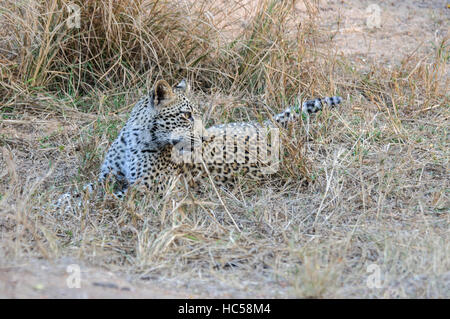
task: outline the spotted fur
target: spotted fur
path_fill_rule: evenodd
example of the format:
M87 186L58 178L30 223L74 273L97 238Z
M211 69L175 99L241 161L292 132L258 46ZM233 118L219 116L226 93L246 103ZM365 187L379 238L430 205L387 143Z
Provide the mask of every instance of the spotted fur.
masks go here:
M129 119L108 151L100 171L99 180L102 184L109 177L113 178L118 186L117 195L122 196L130 186L136 184L144 185L148 189L159 193L165 191L173 179L181 173L193 185L200 179L209 176L217 183L226 184L232 181L237 174L259 177L268 172L273 164L270 160L273 153L270 149L271 145L265 138L269 129L279 127L285 127L288 123L297 119L303 112L309 114L319 111L325 105L334 106L342 102L342 98L337 96L307 101L300 106L291 107L273 117L274 122L267 120L261 124L256 122L221 124L206 129L200 124L197 128L198 108L184 95L188 85L183 81L172 89L165 80L157 81L153 92L139 101L133 109Z

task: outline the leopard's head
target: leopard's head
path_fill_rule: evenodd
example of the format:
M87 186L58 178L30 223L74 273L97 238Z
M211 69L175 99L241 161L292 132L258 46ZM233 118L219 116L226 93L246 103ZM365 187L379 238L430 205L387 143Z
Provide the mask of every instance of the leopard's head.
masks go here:
M177 86L171 87L165 80L158 80L156 84L151 96L152 101L155 112L153 118L155 134L158 145L163 147L167 145L175 145L181 142L191 141L194 133L194 121L198 121L199 119L197 106L188 99L186 95L189 89L188 85L184 79Z

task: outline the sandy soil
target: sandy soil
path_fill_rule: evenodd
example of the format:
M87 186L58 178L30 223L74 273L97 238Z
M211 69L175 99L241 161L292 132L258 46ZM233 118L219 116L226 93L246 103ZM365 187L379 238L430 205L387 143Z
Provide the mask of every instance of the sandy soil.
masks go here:
M180 298L184 299L205 297L204 296L177 289L164 288L155 284L135 281L123 274L115 273L101 269L84 265L77 261L64 259L51 262L40 260L29 261L25 264L8 267L0 267L0 298L78 298L82 299L103 298ZM72 265L79 265L79 286L74 276L76 269Z
M388 1L368 1L364 0L328 1L322 0L320 13L322 28L334 31L336 39L341 45L337 51L351 58L363 66L366 60L375 59L390 64L398 63L405 54L423 53L429 50L433 43L437 43L444 37L448 37L450 12L445 1L431 0ZM124 274L111 272L87 265L75 260L60 260L51 262L39 260L21 264L9 265L0 263L0 298L174 298L235 297L229 292L219 292L213 295L201 290L188 288L184 289L162 286L160 281L151 279L143 281ZM26 127L17 123L2 121L0 125L10 138L19 144L17 155L20 155L20 143L38 144L40 137L35 135L34 129L27 133ZM23 153L19 174L27 172L27 178L32 178L45 171L48 164L44 154L41 160L28 157ZM81 288L68 288L67 281L70 275L67 271L67 266L72 264L81 264ZM42 136L48 135L59 127L58 123L51 125L47 123L41 128ZM300 15L306 13L306 8L300 0L295 5ZM379 19L368 17L375 11L379 12ZM375 2L379 4L370 12L369 5ZM34 176L29 174L31 165L34 167ZM0 171L0 177L6 173ZM44 148L43 152L50 152Z
M412 54L417 51L421 53L430 51L432 44L436 44L449 35L449 27L450 9L446 9L446 1L438 0L376 1L358 0L354 1L322 1L331 4L324 7L322 14L330 14L334 17L323 25L331 30L336 30L336 41L343 44L340 47L341 52L347 56L353 57L357 60L372 59L390 64L398 63L406 54ZM340 20L340 27L336 22L336 15Z

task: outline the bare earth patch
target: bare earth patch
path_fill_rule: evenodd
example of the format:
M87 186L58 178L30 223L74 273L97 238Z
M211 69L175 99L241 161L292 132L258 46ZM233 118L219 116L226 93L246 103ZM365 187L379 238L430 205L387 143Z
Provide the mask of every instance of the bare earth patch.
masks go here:
M57 260L52 262L33 260L26 263L8 267L0 267L0 298L70 298L68 299L79 298L83 299L92 298L157 298L161 299L168 298L181 298L185 299L206 297L204 296L195 294L187 290L163 288L159 285L144 284L137 282L133 282L125 275L119 273L115 273L98 268L81 265L79 288L74 284L73 288L67 288L71 283L71 278L70 265L75 263L79 265L80 261L62 260Z

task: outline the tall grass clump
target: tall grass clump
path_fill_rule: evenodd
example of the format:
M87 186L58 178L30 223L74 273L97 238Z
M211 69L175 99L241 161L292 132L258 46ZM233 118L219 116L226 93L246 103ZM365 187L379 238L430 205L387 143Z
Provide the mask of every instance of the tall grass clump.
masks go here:
M17 63L14 79L23 85L34 87L43 87L55 91L65 91L72 90L82 94L95 88L104 89L129 87L141 82L147 77L166 76L180 77L191 61L205 50L214 30L205 25L198 19L189 19L181 7L174 2L162 1L79 1L52 0L48 1L7 1L3 6L3 21L12 32L8 48ZM78 11L80 15L79 28L73 17Z
M228 4L218 5L206 1L194 2L128 0L114 1L102 0L80 1L59 0L41 1L18 1L6 0L1 5L1 20L8 35L0 53L2 66L8 69L2 73L3 101L16 94L40 90L78 96L97 90L121 90L151 85L156 78L161 77L175 81L187 76L196 88L206 90L212 87L219 87L226 90L239 90L253 94L267 94L267 100L278 104L307 88L317 85L319 78L325 79L328 74L313 72L319 63L316 54L312 55L315 38L314 25L306 21L298 21L293 14L292 4L279 1L261 1L245 19L237 20L228 19L230 15L238 15L241 5L239 1ZM76 12L80 13L79 27L74 25ZM238 22L243 26L236 30ZM312 78L313 73L318 77Z

